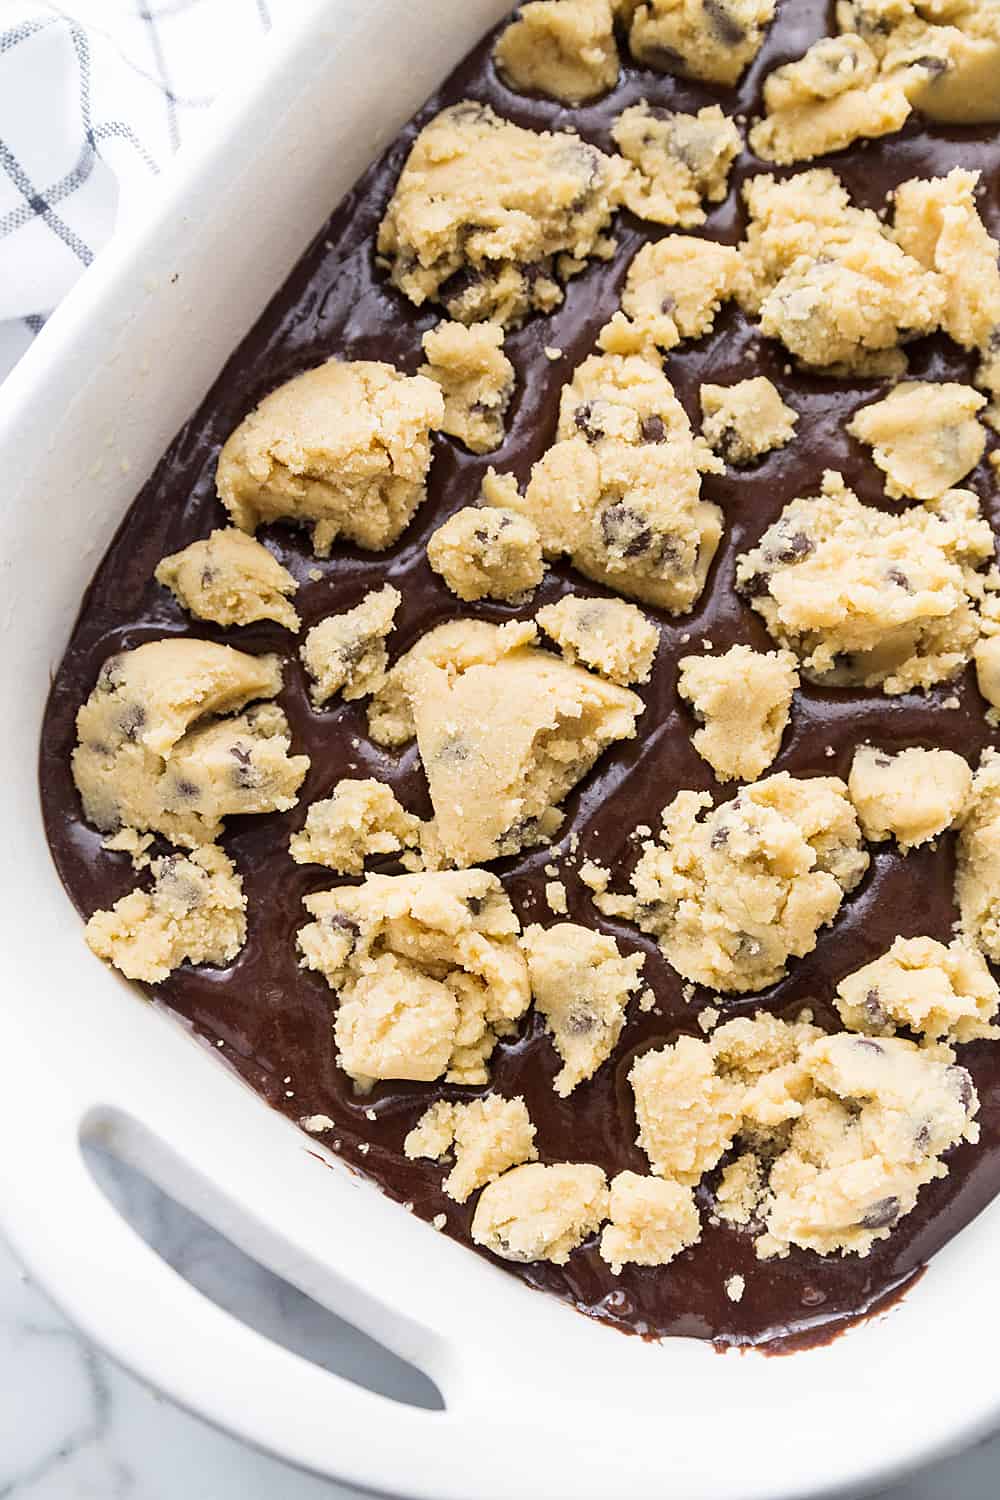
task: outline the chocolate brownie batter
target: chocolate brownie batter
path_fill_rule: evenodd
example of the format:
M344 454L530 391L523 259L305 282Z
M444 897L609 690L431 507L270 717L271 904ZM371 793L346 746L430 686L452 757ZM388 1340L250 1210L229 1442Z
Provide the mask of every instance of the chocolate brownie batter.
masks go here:
M305 894L340 882L326 870L293 864L287 839L342 776L385 780L410 812L430 813L416 746L388 754L369 740L363 703L313 707L294 636L270 621L226 630L192 620L153 575L159 560L223 524L213 480L220 446L248 411L276 385L332 356L389 361L412 375L424 361L421 339L438 315L414 310L374 264L375 231L417 130L446 104L472 97L528 127L572 127L607 151L613 119L637 100L690 112L719 101L728 114L753 114L764 75L831 30L826 0L783 0L762 51L737 89L720 91L625 64L617 89L596 103L572 109L511 92L494 72L490 36L456 71L337 209L142 489L94 578L51 692L41 752L41 787L48 834L61 877L82 915L112 904L135 884L128 857L101 849L101 836L85 824L69 770L75 717L107 655L166 634L195 635L284 658L284 708L295 748L312 762L293 813L229 819L221 844L245 878L249 940L230 968L181 967L153 995L218 1052L268 1103L294 1119L325 1114L337 1123L319 1139L426 1220L445 1215L445 1232L468 1245L472 1208L443 1196L438 1164L403 1159L402 1140L433 1100L471 1098L476 1091L447 1084L381 1084L362 1098L335 1062L330 991L322 976L299 969L295 940ZM823 469L837 468L864 501L893 510L869 451L844 430L854 411L882 386L801 374L730 305L707 338L669 353L664 369L697 427L700 385L768 376L800 417L794 439L747 469L703 478L703 495L723 508L726 530L704 594L689 616L658 616L663 630L636 739L613 747L568 801L562 842L496 864L523 924L550 922L545 868L579 838L578 856L609 865L621 890L639 852L628 831L658 822L661 808L683 787L721 791L691 742L693 719L677 693L677 661L709 637L718 651L740 641L763 651L773 646L758 616L733 590L734 564L794 497L816 493ZM503 1264L506 1271L628 1331L781 1347L826 1334L891 1297L1000 1190L1000 1046L978 1042L959 1050L979 1089L982 1143L949 1153L950 1175L922 1189L918 1205L865 1259L802 1252L760 1263L748 1232L710 1225L710 1183L699 1189L706 1224L701 1242L663 1269L628 1266L615 1278L590 1240L564 1266ZM661 231L621 213L618 255L573 279L556 314L532 317L505 342L518 376L501 449L479 457L438 434L427 501L395 547L378 555L338 544L328 560L313 557L307 534L278 524L260 533L300 585L294 601L305 629L388 582L403 596L390 646L393 660L431 626L461 613L492 621L526 618L569 593L601 594L566 565L553 566L529 604L458 603L426 561L427 539L446 517L475 500L488 463L525 479L555 433L559 390L616 308L631 255ZM686 993L652 940L598 916L580 881L564 870L570 919L615 934L626 954L642 949L656 1008L633 1013L609 1062L565 1100L551 1089L560 1060L535 1013L493 1054L492 1083L506 1096L525 1096L542 1161L593 1161L608 1172L645 1171L626 1074L638 1054L691 1031L708 995ZM954 835L901 856L895 844L872 845L870 870L810 954L770 991L721 1001L726 1018L765 1008L785 1017L810 1006L819 1025L840 1029L831 997L839 979L884 952L896 935L952 937ZM888 748L943 745L974 761L995 740L970 670L960 682L902 696L801 686L775 770L848 777L855 746L867 737ZM898 182L963 166L983 171L981 212L991 234L1000 234L1000 140L994 130L928 128L915 116L899 134L853 147L828 160L859 204L879 208ZM912 378L971 382L976 358L939 335L908 346ZM766 166L745 152L736 162L728 193L697 233L734 244L742 237L741 181ZM970 477L995 528L1000 520L994 473L984 458ZM742 1300L730 1301L724 1285L734 1274L746 1278Z

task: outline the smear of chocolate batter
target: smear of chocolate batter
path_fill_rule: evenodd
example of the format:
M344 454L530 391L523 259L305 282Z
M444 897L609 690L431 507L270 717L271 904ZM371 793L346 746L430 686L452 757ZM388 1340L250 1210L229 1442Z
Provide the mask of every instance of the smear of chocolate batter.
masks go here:
M422 361L420 338L438 314L413 310L373 264L375 231L415 133L440 107L473 97L530 127L566 127L608 150L613 117L636 100L691 111L718 99L729 114L753 114L764 74L828 31L823 0L785 0L760 55L737 90L718 91L626 65L616 91L592 106L570 109L510 92L491 67L489 38L465 61L340 205L140 492L88 591L47 707L40 772L47 831L59 873L81 914L112 904L135 883L127 858L102 851L100 836L84 824L69 768L76 713L106 656L166 633L208 636L254 651L277 651L286 662L281 704L312 767L293 814L229 819L223 843L242 873L249 902L247 946L228 970L183 968L155 990L155 997L213 1046L266 1101L294 1119L322 1112L337 1121L324 1142L425 1219L445 1213L448 1233L468 1245L472 1210L442 1196L440 1167L402 1158L402 1139L430 1102L476 1092L448 1085L382 1084L362 1100L334 1061L331 993L321 976L297 968L295 942L303 894L339 882L327 871L292 864L287 837L343 775L385 779L410 810L429 814L425 780L414 747L390 755L369 742L362 705L312 709L292 636L270 623L226 631L189 619L152 577L157 560L224 523L212 482L220 444L257 401L277 384L333 355L390 361L412 374ZM816 493L823 469L839 468L864 500L892 509L870 457L843 429L852 412L881 389L880 383L834 381L790 371L784 354L730 307L707 338L670 353L665 368L694 423L699 422L698 385L767 374L801 416L795 440L751 469L703 479L704 494L722 506L726 532L701 602L688 617L660 617L662 639L637 740L614 748L570 798L562 842L497 865L523 923L553 920L544 901L545 866L579 837L579 856L610 864L620 890L637 855L627 831L657 821L661 808L682 786L720 791L690 743L692 723L676 692L677 658L700 644L771 646L759 618L733 593L733 564L794 496ZM627 1267L614 1278L590 1241L565 1265L504 1266L512 1274L628 1331L777 1347L814 1341L889 1299L1000 1190L1000 1046L981 1042L961 1050L981 1095L982 1143L951 1152L949 1177L923 1188L917 1208L864 1260L793 1251L786 1259L759 1263L747 1233L710 1224L709 1188L699 1189L706 1220L702 1241L666 1268ZM503 448L480 458L437 436L428 500L397 546L379 556L342 547L326 562L311 556L306 535L277 525L263 535L301 585L295 601L306 628L388 579L404 596L391 648L396 657L431 626L461 613L495 621L525 617L568 592L602 593L566 567L553 568L529 606L459 605L425 563L426 539L447 515L474 501L488 463L524 478L554 436L559 390L615 309L631 255L661 232L622 213L617 257L571 281L563 308L507 337L519 379ZM626 925L600 920L579 882L569 877L570 918L616 934L626 952L642 949L657 1008L633 1015L611 1060L564 1101L551 1091L557 1056L534 1014L493 1056L492 1084L506 1095L525 1095L543 1160L593 1160L609 1172L648 1169L637 1146L628 1070L636 1054L696 1028L704 993L689 999L654 944ZM894 847L874 846L870 872L810 954L770 991L725 1002L725 1016L812 1008L820 1025L839 1027L829 999L839 978L882 953L896 934L952 937L953 838L900 857ZM991 736L971 674L923 697L801 689L775 770L847 777L854 746L866 737L889 747L944 745L975 760ZM1000 234L1000 140L993 131L931 128L915 118L897 136L856 146L829 159L859 203L879 208L889 190L907 177L941 175L957 164L982 170L986 192L979 206L992 234ZM940 336L910 346L913 377L969 381L974 360ZM736 164L729 193L700 233L734 244L742 236L741 181L766 166L745 153ZM1000 506L986 462L970 478L996 527ZM723 1283L736 1272L747 1280L740 1304L729 1302ZM550 363L545 345L561 347L564 359Z

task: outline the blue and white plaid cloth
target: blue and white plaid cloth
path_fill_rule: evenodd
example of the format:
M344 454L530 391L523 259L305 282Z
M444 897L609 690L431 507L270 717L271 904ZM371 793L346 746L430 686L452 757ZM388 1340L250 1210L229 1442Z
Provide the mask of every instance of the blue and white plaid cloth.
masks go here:
M0 381L119 224L142 209L171 153L197 132L209 105L230 78L238 77L247 52L270 27L273 11L295 0L62 0L58 3L23 3L19 0L0 0Z

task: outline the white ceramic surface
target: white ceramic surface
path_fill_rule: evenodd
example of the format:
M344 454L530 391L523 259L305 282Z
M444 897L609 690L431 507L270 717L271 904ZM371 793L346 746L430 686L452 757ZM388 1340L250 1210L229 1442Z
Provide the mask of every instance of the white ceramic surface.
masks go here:
M4 706L0 825L6 832L0 975L6 1006L5 1077L0 1096L0 1224L34 1275L87 1334L175 1399L264 1448L321 1473L397 1494L439 1500L677 1495L685 1500L754 1500L859 1493L1000 1423L1000 1382L993 1353L1000 1330L1000 1298L989 1298L1000 1202L943 1252L900 1309L823 1349L785 1360L719 1355L693 1340L652 1345L618 1335L527 1289L421 1224L335 1163L318 1161L309 1140L267 1109L208 1053L88 955L45 848L35 783L37 737L46 691L88 577L140 482L339 195L504 5L496 0L318 0L302 23L274 44L266 72L217 119L210 139L180 162L156 218L108 253L57 313L0 394L0 468L5 484L0 701ZM445 1411L425 1411L389 1401L278 1347L199 1295L133 1232L94 1183L80 1153L82 1140L102 1141L258 1259L428 1374L444 1395ZM503 1424L512 1439L483 1444Z

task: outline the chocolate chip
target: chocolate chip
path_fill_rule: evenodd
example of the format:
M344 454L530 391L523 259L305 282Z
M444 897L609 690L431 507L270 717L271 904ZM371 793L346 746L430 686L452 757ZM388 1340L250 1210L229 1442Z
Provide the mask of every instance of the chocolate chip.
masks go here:
M643 418L641 425L641 435L644 443L660 443L666 440L666 428L662 418L656 414Z
M147 722L147 714L143 705L135 703L125 705L119 716L119 723L122 734L130 741L135 741L139 732Z
M703 12L720 41L729 46L734 46L745 40L746 34L744 27L736 20L723 0L703 0Z
M925 1122L919 1126L914 1136L914 1146L916 1150L923 1153L927 1151L931 1143L931 1132L929 1124Z
M182 778L176 781L174 785L174 792L177 798L184 801L189 801L197 798L200 794L200 788L190 780Z
M593 404L588 402L577 407L574 413L574 421L576 426L584 435L588 442L592 443L601 439L604 435L603 430L592 421L593 413Z
M566 1022L566 1030L570 1033L576 1035L584 1035L593 1031L596 1025L596 1018L592 1013L580 1011L570 1013Z
M955 1065L947 1067L946 1073L956 1091L959 1101L967 1111L972 1104L975 1093L973 1082L970 1074L965 1068Z
M652 528L647 517L633 508L619 502L604 510L600 517L602 534L606 548L622 558L636 557L648 551L652 542Z
M673 295L668 293L661 299L660 309L662 313L668 315L672 313L676 307L676 299Z
M803 532L797 532L782 541L781 549L774 553L775 560L784 563L794 563L802 560L815 550L815 543Z
M465 903L472 915L479 915L482 911L486 903L485 898L473 895L471 895L465 898Z
M468 742L458 735L452 735L443 741L436 754L437 759L446 763L464 762L469 759L471 752Z
M763 572L756 572L743 581L737 579L736 586L737 593L746 598L766 597L770 592L770 575Z
M899 1198L895 1196L888 1196L875 1202L858 1222L859 1227L874 1230L887 1227L895 1222L899 1216L901 1206Z
M723 825L713 830L710 839L710 848L717 849L724 847L728 843L729 835L729 829Z
M915 60L912 66L919 67L932 76L939 76L948 70L949 65L946 59L936 56L929 55Z
M899 568L891 567L886 571L886 577L888 581L912 594L912 589L908 577Z
M123 659L122 655L114 655L106 660L99 672L96 687L100 692L110 692L120 687L124 679Z
M891 757L883 753L877 753L874 757L874 763L878 768L883 769L889 768L892 764Z
M207 587L217 578L217 569L207 566L202 569L200 577L200 585L203 589Z
M888 1023L889 1017L880 1004L878 989L870 989L867 994L863 1003L863 1008L870 1021L875 1025L883 1026Z
M870 1038L859 1036L854 1039L857 1048L863 1050L871 1051L881 1054L885 1051L880 1043Z

